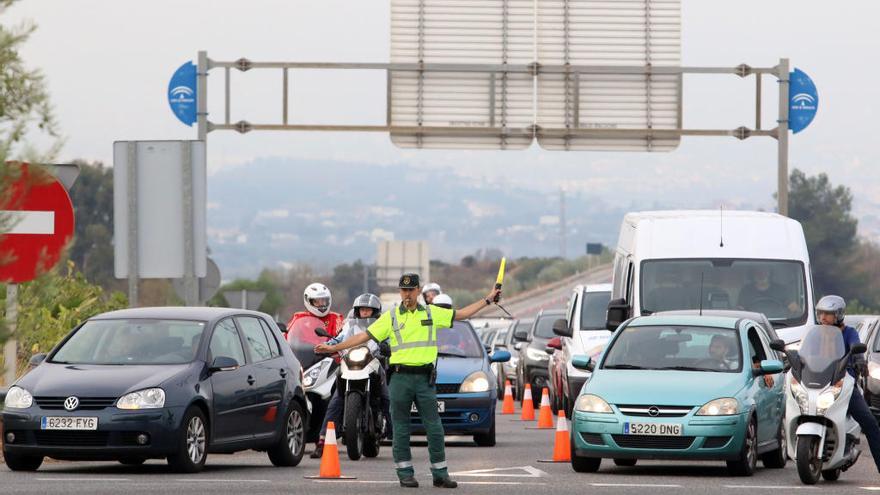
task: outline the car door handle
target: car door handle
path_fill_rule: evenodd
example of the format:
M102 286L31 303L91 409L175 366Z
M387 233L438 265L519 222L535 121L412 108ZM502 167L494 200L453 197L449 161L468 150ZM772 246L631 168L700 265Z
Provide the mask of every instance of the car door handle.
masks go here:
M255 382L256 381L253 376L248 376L247 381L249 385L253 385Z
M281 378L286 378L287 374L287 370L282 368L279 370Z

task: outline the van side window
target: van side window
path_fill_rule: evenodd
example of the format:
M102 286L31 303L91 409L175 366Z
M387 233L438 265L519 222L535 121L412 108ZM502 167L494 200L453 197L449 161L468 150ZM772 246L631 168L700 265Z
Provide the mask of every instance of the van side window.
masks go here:
M628 264L627 274L626 281L626 300L628 305L633 306L634 267L631 261Z
M576 329L575 324L576 320L575 316L578 299L578 294L577 292L572 295L569 301L568 305L567 320L568 327L574 330Z

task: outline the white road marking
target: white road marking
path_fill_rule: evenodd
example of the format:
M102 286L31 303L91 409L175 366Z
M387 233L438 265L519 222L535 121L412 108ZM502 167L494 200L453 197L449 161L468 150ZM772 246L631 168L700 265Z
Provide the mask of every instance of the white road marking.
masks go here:
M61 482L78 481L104 481L109 482L126 481L130 481L130 478L92 478L80 477L58 478L53 477L51 478L36 478L37 481L57 481Z
M880 491L880 486L869 486L865 487L859 487L862 489L870 491Z
M450 473L450 476L483 477L520 477L535 478L549 476L546 472L531 466L518 466L516 467L495 468L474 470L466 471L462 471ZM509 472L511 471L521 471L519 472Z
M590 483L591 486L598 487L634 487L657 488L681 488L681 485L675 484L653 484L631 483Z
M7 234L38 234L49 235L54 234L55 215L55 211L30 211L8 210L0 210L0 216L7 218L11 227Z
M223 483L227 482L240 483L246 483L250 482L261 483L268 483L272 480L260 479L193 479L185 478L183 479L176 479L173 481L180 482L212 482Z
M800 485L723 485L724 488L733 489L816 489L819 487Z
M459 481L459 485L536 485L543 486L547 483L524 482L507 481ZM346 480L324 479L314 479L313 482L322 483L351 483L374 484L398 484L398 481L366 480Z

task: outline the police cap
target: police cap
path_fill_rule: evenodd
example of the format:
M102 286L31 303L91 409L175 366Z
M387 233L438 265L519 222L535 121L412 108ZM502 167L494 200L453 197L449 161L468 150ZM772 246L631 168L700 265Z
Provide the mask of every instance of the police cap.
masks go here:
M399 288L406 289L417 289L421 286L419 275L414 273L406 273L401 276L399 283Z

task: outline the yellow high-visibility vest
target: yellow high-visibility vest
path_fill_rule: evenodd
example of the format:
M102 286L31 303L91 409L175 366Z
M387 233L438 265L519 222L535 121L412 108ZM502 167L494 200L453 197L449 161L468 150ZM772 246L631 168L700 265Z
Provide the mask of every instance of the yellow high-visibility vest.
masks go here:
M368 332L372 338L378 342L389 340L391 352L389 364L399 364L411 366L419 366L435 363L438 352L436 330L440 328L451 328L456 311L431 305L425 306L418 305L415 310L409 311L401 306L395 305L392 309L384 313L368 328Z

